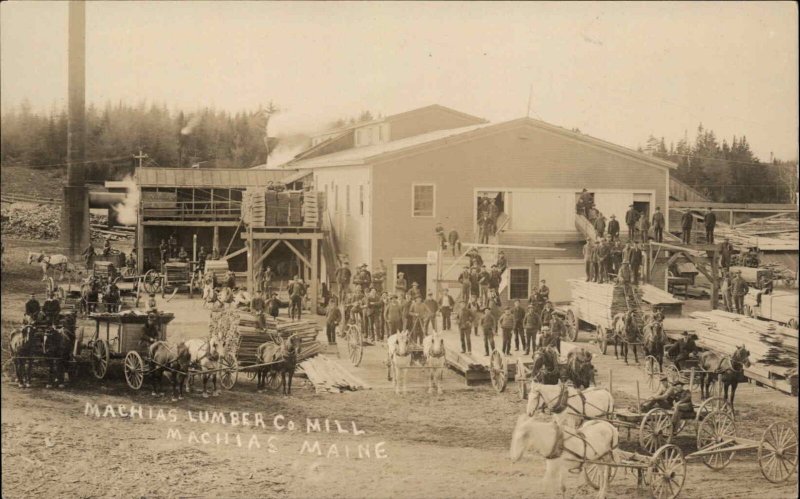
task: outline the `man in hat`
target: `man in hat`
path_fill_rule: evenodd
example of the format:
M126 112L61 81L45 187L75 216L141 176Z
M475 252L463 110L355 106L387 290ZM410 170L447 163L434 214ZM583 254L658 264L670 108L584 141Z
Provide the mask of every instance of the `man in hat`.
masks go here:
M665 219L663 214L660 210L660 207L656 207L652 219L652 225L655 239L658 243L663 241L663 232L665 225Z
M424 303L428 309L429 312L426 318L425 325L425 332L427 336L429 330L429 326L433 325L432 326L434 331L437 331L436 324L436 314L438 310L438 304L437 300L433 297L433 292L429 291L427 294L427 297Z
M412 301L417 299L418 298L422 299L422 293L417 282L413 282L412 285L411 289L409 289L408 294L409 294Z
M606 219L602 213L598 213L596 217L593 222L593 226L598 237L603 237L605 232L606 224Z
M642 214L639 219L638 223L638 227L642 243L647 242L649 234L650 225L649 220L646 214Z
M545 304L541 312L540 317L540 322L542 327L547 326L549 327L553 316L554 310L552 303L548 301Z
M670 399L673 405L672 424L673 434L678 427L679 427L681 419L684 419L694 415L694 407L692 401L691 391L686 389L684 383L679 379L673 382L673 390Z
M499 324L502 331L502 351L504 355L510 355L512 334L514 329L515 323L514 315L510 307L506 307L499 320Z
M470 298L465 307L467 309L472 313L472 324L474 336L479 336L479 333L481 314L482 309L477 299L477 295L471 295Z
M398 272L397 277L395 281L395 294L400 296L404 296L408 290L408 286L407 281L403 272Z
M41 311L41 307L39 302L36 298L34 293L31 293L29 299L25 304L24 323L27 324L33 323L36 317L39 313Z
M629 261L632 273L633 285L639 285L640 271L643 259L643 254L640 245L637 243L633 243L629 256Z
M368 270L368 267L366 263L361 265L359 273L359 280L363 291L366 294L371 286L372 283L371 274Z
M619 239L620 225L616 218L614 214L612 214L608 223L607 231L609 236L610 236L612 241L615 241Z
M435 232L437 239L438 244L441 249L446 249L446 243L445 232L441 222L437 222L435 228Z
M410 308L409 313L411 317L411 338L414 343L421 344L425 335L425 332L429 318L430 310L426 304L422 300L422 296L416 296L413 303Z
M736 313L742 314L744 310L744 296L749 292L749 287L747 283L741 275L741 271L737 271L731 283L732 292L732 296L734 300L734 304L736 309Z
M340 323L342 318L340 309L337 303L336 298L332 298L326 310L326 333L329 346L330 345L336 345L336 329Z
M497 325L494 316L493 316L489 307L485 307L483 310L483 316L480 323L484 339L485 355L489 356L490 352L495 350L495 345L494 336Z
M514 334L515 351L519 351L521 342L524 351L526 343L524 332L524 320L526 311L521 305L519 300L515 300L512 310L514 318L514 324L513 328Z
M198 252L197 257L197 267L200 272L204 272L205 268L205 263L208 258L207 250L203 247L205 246L201 246Z
M268 294L272 292L273 282L275 273L270 266L267 266L263 273L262 279L262 288L264 292Z
M707 244L714 244L714 232L716 224L716 215L713 211L711 206L708 210L704 216L704 224L706 232L706 238Z
M525 355L535 353L536 347L536 336L541 326L539 316L533 304L529 304L525 313L523 320Z
M279 314L279 309L283 304L278 298L278 293L273 292L269 300L266 301L265 307L269 315L273 317L276 320Z
M349 268L349 263L347 259L344 259L341 266L336 270L334 276L339 288L339 294L342 299L349 291L352 274Z
M188 262L189 256L187 252L183 246L181 246L177 255L178 260L181 262Z
M683 214L681 218L682 238L682 242L687 245L691 245L691 235L692 227L694 223L694 219L691 210L686 210Z
M722 268L729 271L731 264L733 255L735 252L735 248L730 242L729 238L725 237L723 242L720 248L720 263Z
M143 334L140 342L149 347L153 343L159 340L161 327L157 312L150 312L147 316L146 322L143 330Z
M392 335L402 330L403 326L403 306L400 302L397 295L392 295L390 298L389 303L384 310L384 319L388 328L388 334Z
M489 284L489 291L499 291L499 289L501 278L501 273L497 265L492 265L490 273Z
M480 295L479 295L482 300L486 300L488 296L489 286L491 275L488 271L485 266L482 265L478 276L479 282L479 287Z
M597 276L596 282L603 283L608 280L608 262L610 259L610 255L611 251L609 243L606 239L600 239L595 252L595 262L597 266Z
M42 306L41 311L45 316L48 323L52 325L57 325L60 312L60 302L55 296L54 292L50 291L47 296L49 297L45 301Z
M458 314L458 325L460 334L461 348L461 353L471 353L471 340L470 333L476 318L471 307L465 305Z
M668 351L668 356L673 358L674 365L680 370L681 368L681 362L688 360L697 349L693 336L686 331L683 331L682 336Z
M640 408L637 409L642 413L645 413L655 408L670 409L672 408L672 397L675 393L670 384L669 379L666 375L662 375L659 379L659 386L656 393L649 399L642 403Z
M464 266L462 272L459 276L458 280L461 286L461 290L460 301L464 302L468 302L471 292L471 282L470 270L468 266Z
M550 292L549 288L546 284L546 280L542 279L540 282L540 285L537 292L538 296L538 300L542 303L546 303L549 302L549 292Z
M448 243L450 247L453 257L457 256L457 252L460 253L461 251L461 244L459 234L455 228L449 231L448 236Z
M102 253L103 256L109 256L111 253L112 248L111 247L111 241L109 236L108 235L105 239L103 246Z
M578 213L587 217L587 219L589 215L589 210L593 207L592 195L588 192L586 188L583 188L581 193L579 197L578 206Z
M365 326L365 334L373 343L379 335L379 322L381 301L376 289L371 288L366 297L366 308L365 313L366 317Z
M175 258L177 254L178 244L177 236L174 231L169 237L168 241L169 253L169 258Z
M628 237L629 241L633 241L635 237L635 231L636 225L639 219L639 212L635 209L633 204L630 204L625 216L625 221L628 228Z
M448 331L451 330L451 315L455 302L452 296L450 296L448 288L443 288L442 295L439 299L439 307L442 317L442 330Z
M720 292L723 298L723 306L726 312L733 312L733 303L731 283L731 278L730 274L727 270L723 270L723 276L722 281L720 287Z
M507 260L504 251L500 250L498 253L498 257L497 259L496 266L499 271L501 274L506 270L507 266Z

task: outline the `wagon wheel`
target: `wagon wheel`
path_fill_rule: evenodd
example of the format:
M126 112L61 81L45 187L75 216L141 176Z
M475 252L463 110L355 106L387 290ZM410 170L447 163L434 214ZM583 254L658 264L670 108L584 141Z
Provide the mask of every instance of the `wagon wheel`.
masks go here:
M784 421L780 421L770 425L764 433L758 447L758 461L763 476L772 483L781 483L787 480L797 471L798 457L798 436L793 424Z
M353 366L359 366L363 357L363 338L361 328L356 324L350 324L348 326L346 334L349 358Z
M230 390L235 386L238 376L238 360L231 354L229 353L220 358L220 365L224 370L220 372L220 383L225 390Z
M720 397L712 397L702 402L702 403L697 410L696 418L695 419L698 424L711 414L715 412L723 412L729 414L734 421L735 417L731 403Z
M573 342L577 340L578 334L578 323L575 317L574 313L571 309L566 311L565 318L565 326L566 326L564 339L567 341Z
M683 377L681 373L678 368L674 365L669 365L664 368L664 373L667 377L670 383L673 383L679 380L684 381Z
M735 451L726 451L725 446L727 443L734 442L736 437L736 432L734 420L727 412L716 411L711 413L700 422L697 431L697 448L701 451L709 447L713 447L713 452L702 455L703 464L716 471L724 469L735 455Z
M266 386L267 387L272 390L275 391L279 390L281 386L281 377L277 371L271 371L267 374L267 378L265 382Z
M661 447L671 442L673 435L671 416L665 409L655 408L646 413L640 424L639 433L639 442L642 449L651 454Z
M153 294L157 293L161 290L162 286L161 277L158 272L154 269L150 269L143 278L143 282L145 291L149 294Z
M246 379L251 380L255 380L258 373L258 371L254 369L249 369L244 371L244 373L246 377Z
M686 476L686 463L682 451L675 445L669 444L660 447L652 458L652 462L648 471L650 475L650 485L652 497L656 499L672 499L677 498L683 487Z
M798 320L794 318L791 318L787 323L787 325L789 328L798 329Z
M523 362L521 358L517 358L516 365L515 379L518 389L518 393L520 400L526 400L528 393L528 388L526 382L526 370Z
M145 372L145 364L139 353L136 351L129 351L126 356L124 362L124 373L126 381L129 387L135 390L139 390L143 383Z
M499 350L493 350L489 359L489 371L492 385L498 393L502 392L505 390L507 382L507 373L506 362L502 354Z
M617 466L606 466L593 462L584 462L583 469L586 481L590 486L596 490L600 490L600 479L603 473L605 473L607 486L612 481L616 474ZM613 456L609 453L602 457L600 460L604 462L614 463Z
M645 358L644 365L644 369L648 377L648 385L651 391L655 391L657 388L660 382L659 380L661 372L660 367L657 360L654 356L649 355Z
M602 354L606 355L607 346L608 344L607 331L602 325L598 325L596 330L597 338Z
M788 288L792 288L795 282L795 279L792 277L788 277L784 279L784 283Z
M91 358L93 375L98 379L103 379L105 376L108 368L109 360L109 350L108 345L105 340L99 339L93 342Z

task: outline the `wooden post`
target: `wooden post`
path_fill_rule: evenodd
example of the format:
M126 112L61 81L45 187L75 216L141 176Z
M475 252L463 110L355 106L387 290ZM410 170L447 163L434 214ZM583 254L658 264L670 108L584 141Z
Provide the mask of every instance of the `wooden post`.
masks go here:
M144 248L145 244L142 201L141 188L137 186L136 188L139 189L139 198L140 200L137 209L138 214L137 221L135 245L137 252L137 274L141 274L142 272L144 256Z
M640 381L636 380L636 391L637 409L637 413L641 413L640 395L639 382Z
M691 391L693 387L694 379L695 368L693 366L690 371L689 386L689 390Z
M718 253L716 249L711 252L712 257L711 268L711 309L713 310L718 307L718 296L719 292L718 283L718 260L717 262Z
M609 392L613 394L613 370L611 369L609 369Z
M213 229L212 250L212 254L215 253L219 254L219 226L214 224Z
M311 309L314 314L318 314L318 303L319 281L319 263L318 265L319 258L318 249L319 239L310 239L311 249L311 292L310 294L312 302Z

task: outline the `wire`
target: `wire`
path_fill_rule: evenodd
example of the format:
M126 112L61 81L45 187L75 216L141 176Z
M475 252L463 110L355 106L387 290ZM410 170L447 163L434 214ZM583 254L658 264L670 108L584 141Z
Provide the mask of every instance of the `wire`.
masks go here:
M4 166L12 167L31 168L38 168L60 166L65 166L79 164L97 163L102 162L108 162L117 161L125 159L130 159L130 156L122 156L122 157L91 160L84 161L78 162L69 162L52 164L38 165L17 165L13 164L3 165Z
M722 158L706 157L688 154L683 154L671 153L667 156L675 156L684 157L688 159L701 159L722 161L730 163L744 164L748 165L763 166L792 166L786 163L777 165L772 163L750 162L739 161ZM666 159L664 158L658 158L661 159Z

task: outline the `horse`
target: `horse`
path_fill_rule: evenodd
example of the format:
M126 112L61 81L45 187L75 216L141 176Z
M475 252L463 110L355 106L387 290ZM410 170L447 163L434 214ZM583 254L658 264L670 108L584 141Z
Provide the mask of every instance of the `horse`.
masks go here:
M531 370L533 382L551 385L557 384L560 378L559 365L559 355L557 351L554 347L548 346L546 347L537 349L533 357L533 364Z
M29 252L27 261L29 265L37 262L41 267L43 272L42 281L47 280L48 272L51 267L60 272L59 280L63 280L65 273L74 273L75 269L69 262L69 260L67 256L61 254L51 255L47 255L42 252Z
M210 377L213 384L212 396L218 396L219 392L217 385L217 376L216 372L208 373L208 371L214 371L220 367L219 359L225 355L224 351L224 347L218 339L212 336L208 340L198 339L191 339L186 341L185 345L189 352L190 356L190 364L199 368L201 371L203 386L202 394L204 398L208 398L207 387L207 383Z
M425 360L425 364L430 368L428 393L432 393L435 384L438 396L442 394L442 379L445 363L445 355L444 336L442 332L434 330L431 334L425 337L423 341L423 353Z
M709 389L712 382L720 375L724 386L724 399L728 400L728 389L731 388L730 404L733 409L736 388L745 368L751 365L749 358L750 353L744 345L737 347L732 355L725 355L721 356L715 352L707 351L700 354L700 360L699 365L701 372L701 397L704 399L710 397Z
M185 343L182 342L173 347L164 341L157 341L149 346L148 352L152 370L150 374L152 389L152 396L160 396L164 372L167 372L172 384L172 403L183 399L184 385L190 365L191 355Z
M74 344L75 338L66 327L49 327L45 332L42 341L42 354L49 359L49 364L48 381L45 388L50 388L54 385L61 389L65 387L64 381L65 365L69 358Z
M627 356L628 358L629 344L633 349L635 362L638 363L638 352L637 345L639 342L639 332L634 321L634 316L633 312L617 313L613 318L612 323L612 329L614 333L614 346L615 358L619 359L619 355L623 356L626 364L628 363ZM620 352L618 353L617 345L620 345Z
M591 362L592 360L592 354L586 349L581 347L570 351L567 355L567 361L564 366L564 370L563 377L571 381L576 388L588 388L595 383L595 372L594 367Z
M401 361L408 366L411 364L411 351L409 350L410 334L409 330L403 330L392 335L387 339L388 355L388 379L393 380L396 394L400 394L400 385ZM407 390L406 383L406 374L407 370L402 370L403 374L402 385L404 394Z
M260 393L263 389L269 372L275 372L281 375L281 390L284 395L291 395L291 388L293 376L296 369L297 359L301 349L301 339L294 335L285 340L279 337L274 341L266 342L259 346L256 352L256 359L259 364L272 364L268 366L262 366L257 373L257 388Z
M617 462L615 453L619 443L618 430L609 422L596 420L587 422L578 429L562 427L557 421L544 422L535 420L523 414L519 416L512 435L510 450L510 456L513 462L517 462L525 452L531 449L546 459L546 470L544 476L545 490L552 490L548 495L555 495L557 485L562 498L566 497L565 473L576 467L580 470L585 460L599 461L609 457ZM607 467L599 478L600 484L597 498L605 498L610 474Z
M35 329L32 325L26 325L21 328L13 331L10 336L9 345L14 364L16 380L20 388L30 388L33 360L29 358L23 358L32 356L33 352L33 341Z
M526 409L526 415L532 416L538 412L545 411L552 412L560 422L571 426L577 426L584 417L594 418L610 416L614 409L614 399L610 392L606 389L595 387L584 390L579 390L564 384L554 385L532 384L529 394Z
M644 343L643 348L646 356L653 356L657 361L659 365L659 372L663 372L663 363L665 346L667 342L667 337L663 328L663 324L659 321L654 321L646 324L643 331L644 335Z

